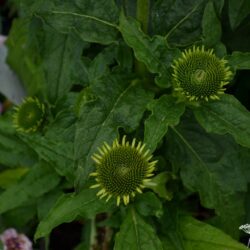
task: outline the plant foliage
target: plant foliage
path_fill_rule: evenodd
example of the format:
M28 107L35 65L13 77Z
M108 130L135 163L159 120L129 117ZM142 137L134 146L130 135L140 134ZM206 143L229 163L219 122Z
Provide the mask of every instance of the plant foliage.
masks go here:
M93 0L16 0L12 2L19 13L14 21L7 42L9 52L7 61L23 83L29 96L44 104L43 120L36 129L24 132L15 129L12 118L15 108L9 110L0 117L0 228L15 227L21 228L37 240L48 239L55 229L64 223L79 223L81 227L81 237L75 249L82 249L149 250L242 250L246 248L240 241L239 225L247 223L249 211L250 153L250 104L249 100L250 38L248 29L250 20L250 2L246 0L193 0L139 0L135 1ZM107 202L98 198L96 189L89 188L97 183L89 174L95 172L96 165L92 157L105 142L110 145L117 137L120 142L125 134L131 143L133 138L146 144L149 153L153 155L152 161L157 161L153 177L145 186L142 193L127 198L125 191L118 189L126 198L118 208L113 198ZM178 75L191 77L195 74L198 80L191 84L199 84L200 70L204 78L207 73L202 59L195 64L195 72L189 71L189 63L182 67L183 51L190 49L187 55L192 56L192 48L205 48L208 55L212 50L217 61L226 62L232 76L228 85L222 84L223 90L217 98L193 98L192 102L179 98L175 92L174 62L179 62ZM222 75L205 79L204 84L213 84L210 80L223 78L223 73L216 67L215 73ZM112 171L103 171L102 179L109 178L116 166L112 166ZM101 229L103 238L98 237ZM193 60L203 53L197 53ZM21 120L27 122L23 114ZM243 38L238 32L245 33ZM117 181L113 177L112 184ZM139 176L135 169L135 176Z

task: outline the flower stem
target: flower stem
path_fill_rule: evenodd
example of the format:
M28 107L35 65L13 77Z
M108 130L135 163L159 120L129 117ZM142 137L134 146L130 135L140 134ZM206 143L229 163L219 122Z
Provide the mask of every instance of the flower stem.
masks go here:
M148 0L137 0L137 7L136 16L137 20L141 23L142 27L142 29L146 34L148 30L148 19L149 15L150 1Z
M150 0L137 0L137 5L136 16L137 20L141 23L142 31L147 34L148 28L149 11L150 7ZM135 60L135 70L138 75L143 77L147 72L147 69L144 63L140 62L136 59Z
M45 238L45 250L49 250L49 245L50 241L48 236L46 237Z
M90 249L88 250L91 250L95 247L96 243L96 231L95 218L92 218L90 222L91 223L90 228L90 245L89 243Z

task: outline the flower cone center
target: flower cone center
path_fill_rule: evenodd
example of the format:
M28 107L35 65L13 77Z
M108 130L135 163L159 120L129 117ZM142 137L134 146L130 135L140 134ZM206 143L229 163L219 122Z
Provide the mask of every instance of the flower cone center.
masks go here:
M192 81L196 84L198 85L203 84L203 83L206 78L206 72L202 69L198 69L193 73L192 77Z
M134 192L139 185L142 184L143 179L145 178L147 166L148 166L145 160L138 152L137 150L125 146L121 147L112 150L112 152L107 153L103 158L102 165L98 167L99 177L100 181L105 189L110 193L119 195L123 195L128 194Z
M119 166L116 170L116 174L121 177L125 177L129 172L129 168L123 165L124 166Z

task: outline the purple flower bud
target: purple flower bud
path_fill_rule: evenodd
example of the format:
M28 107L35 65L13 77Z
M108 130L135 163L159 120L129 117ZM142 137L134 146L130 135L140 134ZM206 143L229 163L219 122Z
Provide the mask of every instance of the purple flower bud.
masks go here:
M4 250L32 250L32 242L23 234L18 234L16 230L11 228L4 231L3 234L0 235L0 239L3 243L4 247Z

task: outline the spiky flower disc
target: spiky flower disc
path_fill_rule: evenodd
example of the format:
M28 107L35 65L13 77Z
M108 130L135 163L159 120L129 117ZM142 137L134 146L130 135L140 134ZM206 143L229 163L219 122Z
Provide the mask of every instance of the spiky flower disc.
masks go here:
M136 195L136 192L141 193L145 183L153 176L153 172L157 161L150 162L152 155L149 154L149 150L145 151L145 145L140 142L136 143L134 138L131 144L126 141L126 136L124 136L121 143L116 139L111 146L106 143L100 149L98 147L99 153L95 153L92 157L96 164L96 171L89 175L96 177L97 184L90 187L93 188L100 188L100 190L97 194L100 198L107 197L107 202L112 197L116 198L117 202L117 206L120 206L121 199L126 206L129 203L130 199Z
M219 95L223 94L225 89L224 86L229 83L229 81L232 75L230 68L226 66L227 62L226 60L218 58L214 54L212 49L206 51L203 46L200 48L195 46L191 49L185 50L182 54L179 59L175 60L173 66L173 73L174 89L182 95L186 97L190 101L199 101L204 100L208 101L210 99L214 100L219 99Z
M25 132L27 133L36 131L41 125L45 117L45 107L37 98L27 97L21 104L21 105L15 108L15 112L13 116L13 124L17 131L21 132Z

